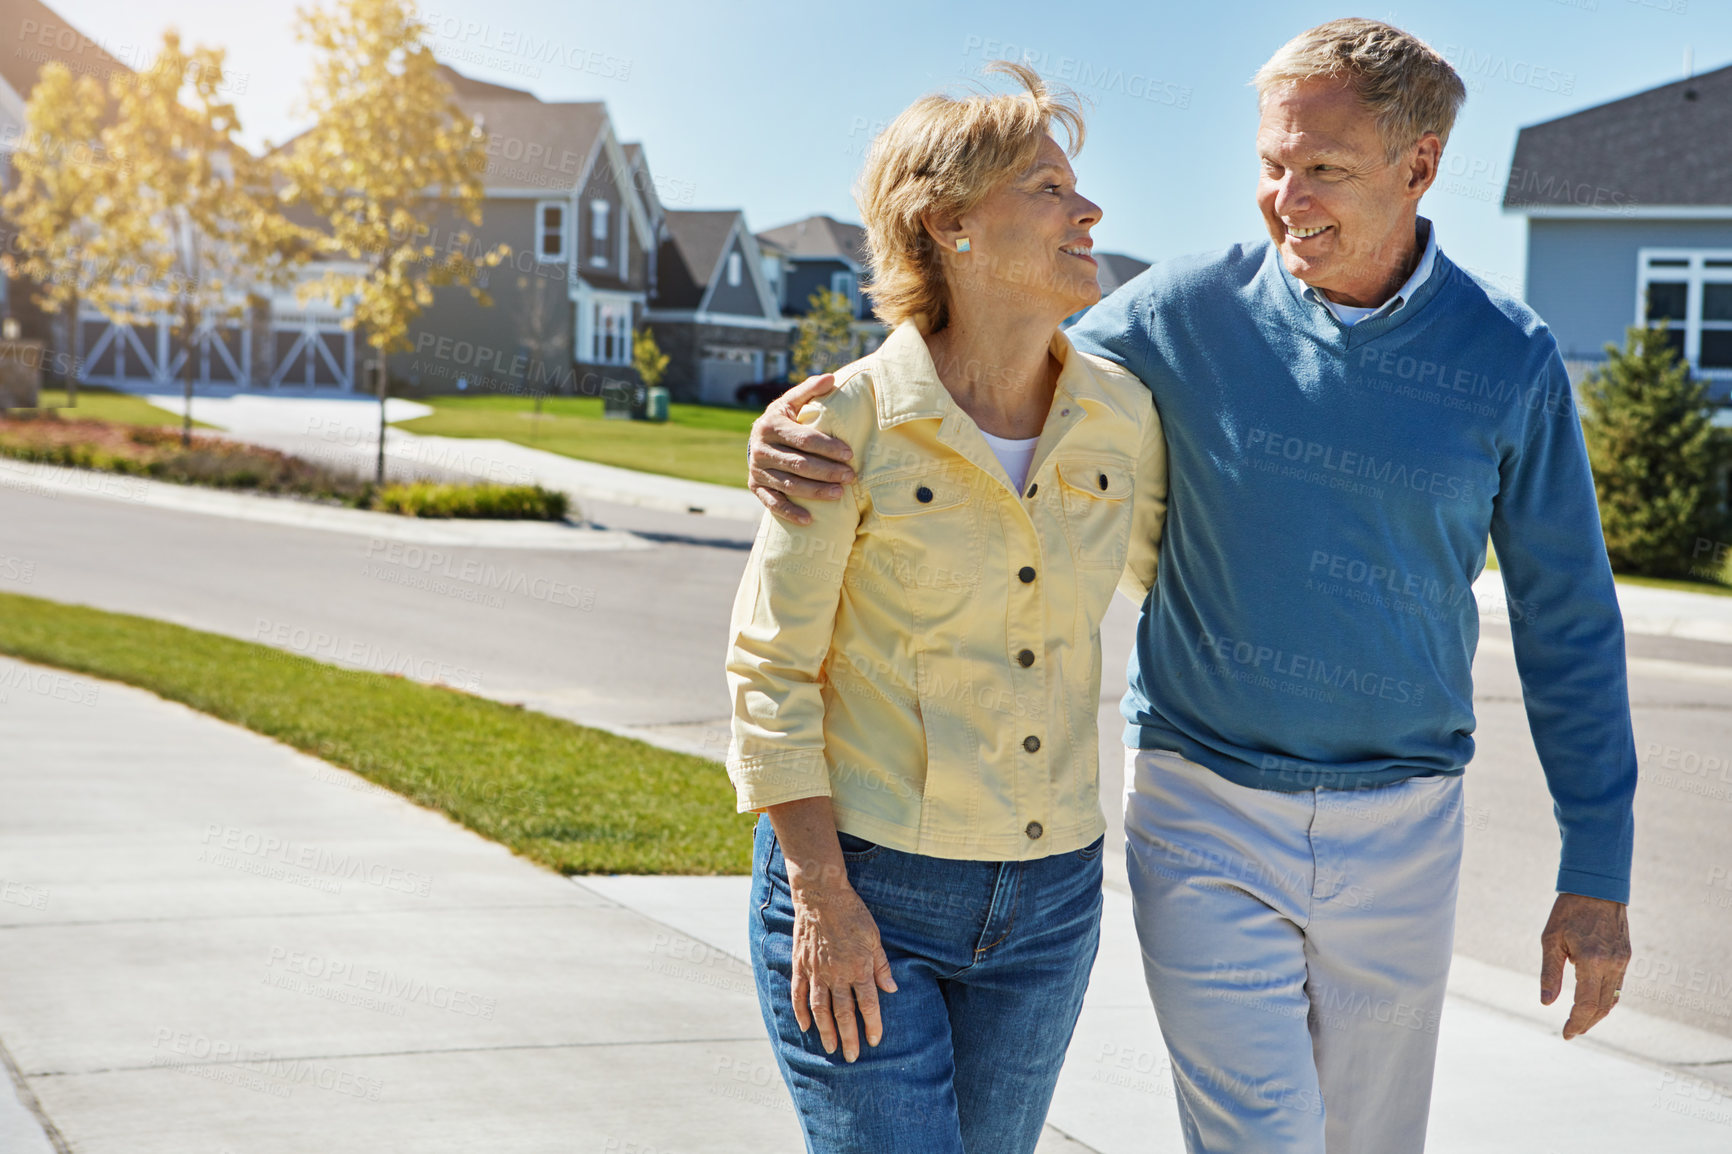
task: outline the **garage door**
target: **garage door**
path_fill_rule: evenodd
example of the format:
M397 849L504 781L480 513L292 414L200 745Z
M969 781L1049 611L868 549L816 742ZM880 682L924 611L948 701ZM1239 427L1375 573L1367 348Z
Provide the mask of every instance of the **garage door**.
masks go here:
M730 405L735 403L734 394L737 386L762 379L762 351L753 349L716 347L706 347L700 360L700 398L704 403Z

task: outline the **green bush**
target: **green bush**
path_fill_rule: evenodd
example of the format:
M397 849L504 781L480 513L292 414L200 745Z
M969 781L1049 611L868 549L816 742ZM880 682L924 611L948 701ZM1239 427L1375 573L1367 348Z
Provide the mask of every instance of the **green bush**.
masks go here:
M382 511L427 518L517 519L558 521L565 518L569 498L563 493L547 490L537 485L449 484L419 481L385 486L374 499L374 507Z
M417 517L561 520L568 514L568 496L536 486L483 483L452 484L423 481L394 484L378 489L369 481L271 449L216 438L195 436L190 447L181 446L179 432L96 420L64 419L48 411L0 419L0 455L30 462L129 474L167 482L307 498Z
M1608 556L1614 571L1652 577L1703 576L1697 570L1702 544L1725 540L1726 519L1716 487L1726 452L1722 432L1712 427L1712 408L1702 383L1693 379L1662 328L1629 328L1625 348L1607 345L1608 362L1588 376L1581 387L1584 435L1590 458Z

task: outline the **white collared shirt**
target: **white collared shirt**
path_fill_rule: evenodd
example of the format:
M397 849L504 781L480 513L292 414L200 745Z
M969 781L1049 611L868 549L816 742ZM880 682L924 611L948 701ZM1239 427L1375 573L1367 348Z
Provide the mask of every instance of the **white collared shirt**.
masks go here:
M1329 300L1313 287L1307 285L1302 293L1305 297L1322 305L1343 324L1351 326L1372 316L1389 314L1402 307L1429 277L1435 264L1438 249L1435 226L1427 218L1419 218L1419 225L1425 232L1426 242L1419 262L1414 271L1392 297L1381 305L1364 307L1344 305Z

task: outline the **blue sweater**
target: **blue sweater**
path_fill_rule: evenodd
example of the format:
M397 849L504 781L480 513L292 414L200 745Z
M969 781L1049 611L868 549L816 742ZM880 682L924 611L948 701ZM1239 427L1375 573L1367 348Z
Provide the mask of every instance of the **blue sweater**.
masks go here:
M1270 789L1348 788L1461 771L1474 754L1471 665L1480 630L1473 588L1492 539L1510 601L1511 631L1530 724L1563 838L1558 890L1627 902L1637 765L1628 706L1623 633L1573 394L1553 336L1530 309L1484 285L1439 254L1431 275L1401 308L1347 327L1310 299L1267 241L1158 263L1098 305L1069 333L1076 346L1127 366L1152 389L1169 441L1170 497L1157 583L1142 607L1124 707L1127 746L1173 750L1242 785Z

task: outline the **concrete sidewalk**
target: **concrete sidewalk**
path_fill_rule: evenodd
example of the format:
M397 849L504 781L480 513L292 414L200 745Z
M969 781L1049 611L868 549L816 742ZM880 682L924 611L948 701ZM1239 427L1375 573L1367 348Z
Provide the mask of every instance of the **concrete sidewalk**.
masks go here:
M745 878L561 878L356 776L143 692L0 658L0 1038L23 1096L0 1093L0 1148L90 1154L291 1154L389 1150L657 1154L799 1151L799 1135L764 1036L745 955ZM1725 1151L1732 1142L1732 1097L1692 1069L1663 1068L1610 1047L1691 1063L1732 1062L1732 1041L1617 1014L1593 1038L1565 1044L1554 1035L1564 1013L1531 1007L1533 980L1460 960L1443 1026L1432 1152ZM1161 1154L1181 1149L1164 1052L1143 988L1127 902L1109 891L1103 949L1041 1151Z

